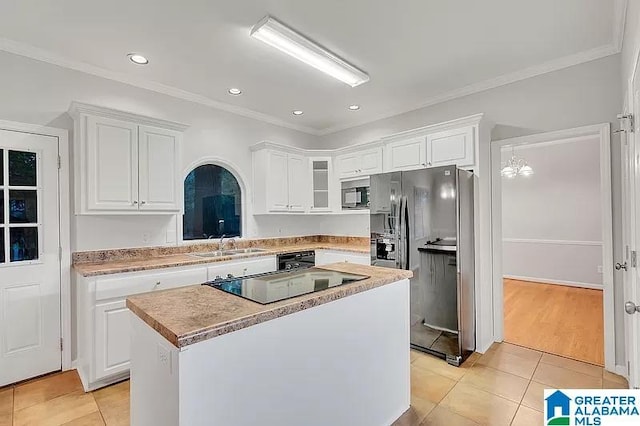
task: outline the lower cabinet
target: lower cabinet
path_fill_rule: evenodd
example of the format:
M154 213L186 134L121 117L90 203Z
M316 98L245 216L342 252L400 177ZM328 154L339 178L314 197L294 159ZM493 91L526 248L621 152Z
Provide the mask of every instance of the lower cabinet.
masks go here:
M262 257L187 267L89 277L75 276L77 299L77 317L76 321L78 344L77 368L86 391L94 390L124 379L129 376L131 335L130 326L130 312L126 307L126 298L132 295L152 291L162 290L203 283L218 276L225 277L230 274L237 276L276 271L276 257L271 255Z
M126 300L122 299L114 302L100 303L96 304L95 309L95 379L101 379L108 376L128 371L129 367L130 340L129 331L129 311L126 307Z
M331 263L346 262L357 264L370 265L370 253L358 253L335 250L315 250L315 265L317 266L329 264Z

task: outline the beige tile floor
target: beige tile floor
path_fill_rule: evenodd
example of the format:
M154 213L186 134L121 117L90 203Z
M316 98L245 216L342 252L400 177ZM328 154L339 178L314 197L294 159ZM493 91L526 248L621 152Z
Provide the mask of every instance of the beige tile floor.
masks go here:
M628 386L623 378L606 372L600 367L508 344L495 344L485 355L474 354L459 368L449 366L443 361L415 351L411 351L411 408L396 422L396 426L421 426L492 425L536 426L542 424L542 394L545 387L571 388L575 387L606 388L623 388ZM0 389L0 426L95 426L129 426L129 382L127 381L85 394L75 370L51 375Z
M495 344L484 355L474 354L459 368L450 366L443 361L416 351L411 351L411 408L393 426L445 426L490 425L537 426L543 423L543 392L545 388L627 388L627 383L624 378L608 373L598 366L568 359L510 344Z

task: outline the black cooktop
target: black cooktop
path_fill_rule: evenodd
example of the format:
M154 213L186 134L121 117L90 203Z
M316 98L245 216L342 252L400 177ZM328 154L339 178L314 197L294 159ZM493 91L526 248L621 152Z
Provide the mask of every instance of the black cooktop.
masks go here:
M346 273L312 267L304 269L296 269L288 271L281 271L238 278L232 277L214 280L203 284L261 304L267 304L286 299L335 287L369 278L369 276Z

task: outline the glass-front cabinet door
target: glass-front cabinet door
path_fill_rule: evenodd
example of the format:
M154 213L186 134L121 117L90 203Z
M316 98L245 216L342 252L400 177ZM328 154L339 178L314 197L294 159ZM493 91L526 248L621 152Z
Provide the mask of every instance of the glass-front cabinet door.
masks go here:
M330 195L331 181L331 159L328 157L318 157L310 159L310 165L312 189L311 211L330 211L331 209Z

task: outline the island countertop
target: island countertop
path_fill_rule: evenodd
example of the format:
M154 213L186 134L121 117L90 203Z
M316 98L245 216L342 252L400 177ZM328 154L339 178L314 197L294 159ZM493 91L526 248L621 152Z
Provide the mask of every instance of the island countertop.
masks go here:
M359 293L412 277L411 271L345 263L325 265L317 268L370 276L367 279L264 305L207 286L197 285L136 295L128 298L126 304L131 311L175 346L180 348L261 323Z

